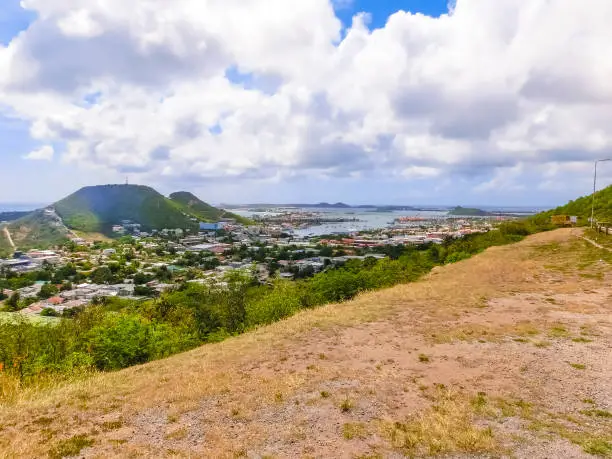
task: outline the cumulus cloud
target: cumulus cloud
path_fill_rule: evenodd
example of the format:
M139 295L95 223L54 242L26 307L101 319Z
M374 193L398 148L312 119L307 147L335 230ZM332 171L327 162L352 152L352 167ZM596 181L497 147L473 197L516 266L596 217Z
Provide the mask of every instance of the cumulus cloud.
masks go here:
M366 15L357 15L346 31L333 11L345 1L317 0L164 0L91 2L87 0L22 0L22 6L38 14L35 22L0 51L0 109L29 122L33 139L62 145L64 161L101 165L114 170L169 178L249 179L279 181L299 175L318 177L376 177L404 179L437 179L452 175L482 176L476 192L507 185L538 165L572 164L612 153L612 60L604 58L612 41L612 1L588 0L588 6L574 0L458 0L449 4L449 14L436 18L400 11L390 17L384 28L369 30ZM50 146L26 156L52 158Z
M51 161L53 158L55 152L52 146L47 145L32 151L24 156L24 159L28 160L45 161Z

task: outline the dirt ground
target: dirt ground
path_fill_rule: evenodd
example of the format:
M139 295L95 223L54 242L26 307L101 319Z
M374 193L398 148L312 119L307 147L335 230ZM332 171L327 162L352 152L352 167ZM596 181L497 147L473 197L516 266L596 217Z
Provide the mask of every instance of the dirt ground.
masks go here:
M20 400L0 407L0 457L233 457L391 458L436 456L449 457L576 458L612 455L612 254L583 241L576 229L537 234L516 245L493 248L469 260L438 268L419 282L363 295L350 302L316 309L244 335L157 362L111 374L99 375L52 389L23 394Z

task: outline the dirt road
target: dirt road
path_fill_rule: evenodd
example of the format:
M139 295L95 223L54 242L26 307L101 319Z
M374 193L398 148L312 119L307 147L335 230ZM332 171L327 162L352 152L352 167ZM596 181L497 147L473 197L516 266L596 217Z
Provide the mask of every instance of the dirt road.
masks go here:
M64 450L83 457L317 457L420 457L438 455L449 457L576 458L612 455L612 270L612 256L573 236L569 229L535 235L518 244L491 249L469 260L436 269L422 281L360 296L354 301L313 310L245 335L158 362L112 374L98 376L47 391L22 394L20 401L0 406L0 447L7 457L38 457Z
M12 237L8 228L9 227L4 226L3 228L3 232L9 243L13 249L14 250L16 250L16 246L13 241Z

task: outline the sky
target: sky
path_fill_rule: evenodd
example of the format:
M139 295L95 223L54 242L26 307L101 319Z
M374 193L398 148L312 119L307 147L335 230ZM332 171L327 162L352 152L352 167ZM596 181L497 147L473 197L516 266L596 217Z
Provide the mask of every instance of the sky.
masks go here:
M594 160L612 157L612 60L608 58L612 36L612 3L608 0L455 0L209 0L3 0L0 9L0 202L53 202L83 186L126 182L150 185L166 194L185 189L212 203L295 202L341 201L356 204L403 204L552 206L591 192ZM600 164L598 189L612 183L612 162Z

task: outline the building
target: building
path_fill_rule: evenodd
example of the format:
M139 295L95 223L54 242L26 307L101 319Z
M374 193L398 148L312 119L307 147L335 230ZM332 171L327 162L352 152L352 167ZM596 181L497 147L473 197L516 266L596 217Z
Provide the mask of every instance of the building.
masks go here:
M221 230L225 228L226 224L222 222L212 223L200 222L200 231L216 231Z
M31 259L35 263L41 264L46 261L51 264L58 264L61 260L60 256L54 252L49 250L35 250L28 252L27 257Z

